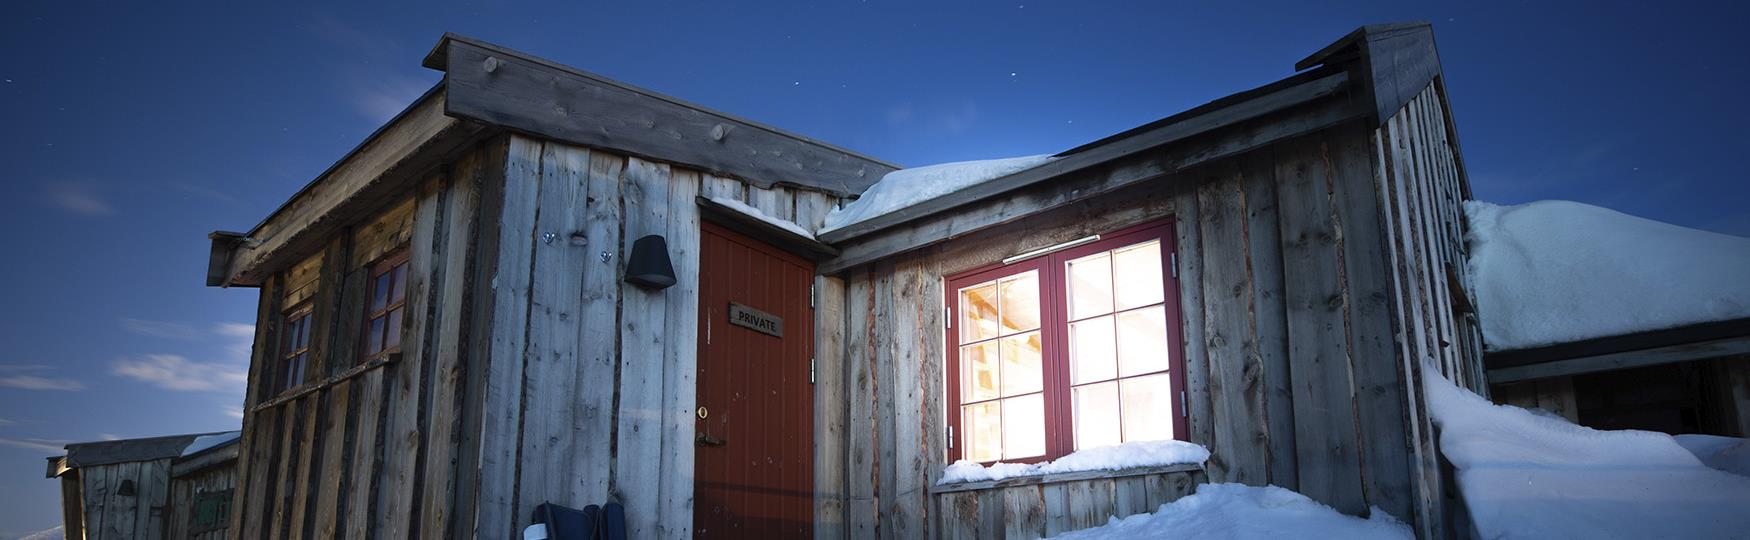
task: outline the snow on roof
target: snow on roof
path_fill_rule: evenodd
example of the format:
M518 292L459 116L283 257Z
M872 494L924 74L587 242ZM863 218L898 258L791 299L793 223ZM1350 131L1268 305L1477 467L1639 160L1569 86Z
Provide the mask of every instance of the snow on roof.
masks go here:
M1542 201L1507 207L1473 201L1464 203L1470 229L1468 266L1486 344L1490 350L1513 350L1750 316L1750 248L1750 239L1675 226L1570 201Z
M1090 540L1193 537L1201 539L1297 539L1406 540L1414 538L1411 528L1376 507L1368 519L1342 514L1299 493L1275 486L1257 487L1240 484L1200 484L1194 494L1163 505L1155 513L1132 515L1121 520L1113 518L1104 526L1076 531L1055 538L1065 540Z
M857 200L828 214L820 232L824 233L937 198L971 186L1037 166L1053 159L1049 154L1010 158L946 163L898 170L888 173L861 194Z
M181 452L180 457L187 457L215 447L235 441L240 437L240 431L227 432L200 436L196 438L185 447Z
M736 199L720 196L713 196L709 200L724 207L808 239L814 239L815 235L798 224L765 213L761 210Z
M1456 468L1457 484L1480 537L1493 539L1536 538L1741 538L1750 528L1750 478L1707 467L1668 434L1634 430L1602 431L1576 425L1558 417L1534 414L1518 407L1494 404L1439 377L1424 378L1430 413L1440 431L1439 450Z
M1000 480L1017 477L1100 470L1113 470L1181 464L1201 464L1209 458L1211 452L1196 443L1174 440L1157 441L1135 441L1122 444L1080 450L1050 462L1035 464L994 463L988 467L966 460L960 460L946 468L937 484Z

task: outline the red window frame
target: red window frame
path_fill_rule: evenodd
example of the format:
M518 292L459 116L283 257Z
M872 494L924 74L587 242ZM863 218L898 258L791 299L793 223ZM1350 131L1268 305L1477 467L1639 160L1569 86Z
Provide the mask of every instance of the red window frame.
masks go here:
M1164 311L1167 328L1166 335L1171 356L1168 367L1173 415L1173 433L1176 440L1187 440L1188 421L1181 397L1185 393L1184 353L1179 285L1173 269L1176 245L1172 219L1167 219L1131 227L1100 235L1100 240L1008 264L989 265L945 278L945 294L950 320L944 327L947 349L945 363L948 425L954 429L949 456L949 463L962 459L967 434L961 426L959 289L1030 271L1038 271L1042 341L1042 373L1044 388L1046 453L1040 456L1020 459L998 459L1010 463L1033 463L1053 460L1074 452L1073 402L1068 344L1069 323L1066 263L1090 255L1152 240L1160 241Z
M280 352L276 357L275 369L276 393L288 391L302 385L306 377L309 360L309 341L313 316L310 302L306 301L285 312L280 331Z
M394 328L406 325L406 280L408 273L408 251L403 249L387 255L372 265L367 275L363 317L360 328L359 359L360 363L382 358L400 351L401 340L404 336L404 328ZM374 306L379 288L379 278L387 278L384 306ZM379 320L384 322L377 335L372 336L372 325ZM372 350L373 337L377 338L378 350ZM397 324L390 324L397 321L392 315L399 313L400 319ZM394 344L387 344L391 335L395 338Z

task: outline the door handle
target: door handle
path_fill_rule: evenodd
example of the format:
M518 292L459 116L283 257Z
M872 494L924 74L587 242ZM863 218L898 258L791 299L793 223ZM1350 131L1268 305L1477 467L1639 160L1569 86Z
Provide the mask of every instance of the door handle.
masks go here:
M698 446L724 446L727 442L726 440L713 437L702 433L697 435L695 441Z

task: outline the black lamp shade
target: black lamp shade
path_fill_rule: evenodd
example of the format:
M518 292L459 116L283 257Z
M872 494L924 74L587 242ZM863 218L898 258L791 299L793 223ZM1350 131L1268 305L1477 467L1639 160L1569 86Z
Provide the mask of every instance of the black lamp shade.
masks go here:
M676 284L676 279L669 257L665 239L659 235L647 235L635 241L626 268L626 281L644 287L660 290Z

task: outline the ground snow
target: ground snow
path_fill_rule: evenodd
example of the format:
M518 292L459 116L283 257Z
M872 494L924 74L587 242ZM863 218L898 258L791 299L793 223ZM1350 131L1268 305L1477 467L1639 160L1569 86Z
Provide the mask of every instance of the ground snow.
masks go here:
M49 529L21 536L16 540L61 540L65 538L64 531L64 526L56 526Z
M1603 208L1567 201L1542 201L1507 207L1471 201L1464 203L1470 229L1468 267L1487 347L1493 350L1510 350L1750 316L1750 255L1750 239L1685 228L1632 216Z
M1695 434L1675 435L1676 442L1697 457L1703 464L1716 469L1750 477L1750 439Z
M1053 159L1049 154L1011 158L947 163L899 170L889 173L861 194L857 200L828 214L820 232L824 233L952 193L964 188L1040 165Z
M797 224L790 221L766 214L762 211L739 200L728 198L721 196L709 198L713 202L745 215L775 226L805 238L814 239L814 234Z
M240 431L232 431L223 433L208 435L203 435L196 438L181 452L180 456L190 456L210 448L236 440L240 437Z
M1436 376L1425 378L1430 414L1440 430L1440 451L1456 468L1458 485L1480 537L1494 539L1537 538L1750 538L1750 478L1708 468L1668 434L1642 431L1600 431L1532 413L1518 407L1495 405Z
M1167 440L1163 441L1139 441L1080 450L1051 462L1036 464L995 463L987 467L967 460L960 460L946 468L938 484L1002 480L1008 478L1086 471L1123 469L1181 464L1202 464L1211 455L1207 449L1199 445L1185 441Z
M1370 519L1346 515L1314 501L1299 493L1275 486L1257 487L1240 484L1204 484L1198 486L1195 494L1164 505L1152 514L1140 514L1121 519L1113 518L1104 526L1076 531L1057 537L1064 540L1090 540L1146 538L1253 539L1339 539L1359 540L1378 539L1401 540L1414 538L1411 529L1382 510L1374 508Z

